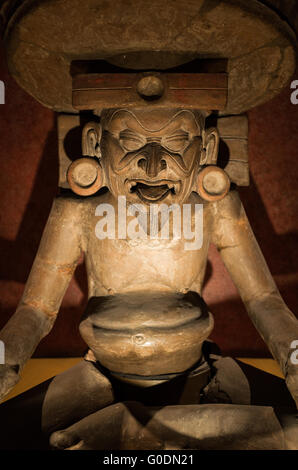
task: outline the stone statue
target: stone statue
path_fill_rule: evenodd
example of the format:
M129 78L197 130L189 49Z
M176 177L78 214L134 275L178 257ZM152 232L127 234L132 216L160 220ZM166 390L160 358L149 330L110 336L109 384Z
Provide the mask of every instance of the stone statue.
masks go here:
M44 398L42 431L51 434L51 444L58 448L243 448L284 448L286 437L271 407L249 407L249 393L221 402L220 393L214 398L214 380L210 382L210 365L202 352L203 344L213 329L213 319L201 296L209 243L216 245L256 327L284 372L288 387L297 405L298 395L298 368L290 362L291 342L298 337L298 322L283 302L271 276L253 234L236 190L232 188L225 172L215 165L218 149L218 134L215 128L204 130L205 112L183 109L161 109L153 106L145 109L116 109L103 111L100 123L88 122L83 132L83 147L90 154L69 170L69 180L73 187L93 187L95 194L86 198L69 196L58 197L55 201L21 301L15 314L0 333L6 347L6 364L1 367L1 396L5 395L19 379L19 372L40 341L52 328L64 294L81 254L85 253L89 290L89 302L79 330L90 349L84 361L53 380ZM158 401L170 402L171 386L180 392L169 407L146 407L135 401L116 402L118 395L126 385L141 395L159 386ZM184 225L188 221L192 235L201 230L201 243L186 249L186 243L191 244ZM202 434L201 427L211 412L214 418ZM153 224L152 208L161 215ZM97 180L109 190L98 192ZM230 442L231 429L238 434L235 440ZM254 423L254 433L249 432L249 423ZM97 176L93 176L94 164L97 165ZM118 426L119 422L123 423L121 437ZM183 398L188 382L192 383ZM166 226L169 233L161 237ZM231 424L225 421L231 413ZM198 405L203 390L203 403ZM127 231L122 225L125 216Z

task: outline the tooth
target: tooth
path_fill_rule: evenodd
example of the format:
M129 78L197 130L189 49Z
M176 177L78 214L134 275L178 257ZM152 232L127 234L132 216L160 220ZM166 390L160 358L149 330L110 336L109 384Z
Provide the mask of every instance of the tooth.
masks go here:
M179 192L180 184L181 183L176 183L175 185L174 183L174 190L177 195L177 192Z
M136 186L137 183L135 182L129 182L128 186L129 190L129 192L131 192L133 187Z

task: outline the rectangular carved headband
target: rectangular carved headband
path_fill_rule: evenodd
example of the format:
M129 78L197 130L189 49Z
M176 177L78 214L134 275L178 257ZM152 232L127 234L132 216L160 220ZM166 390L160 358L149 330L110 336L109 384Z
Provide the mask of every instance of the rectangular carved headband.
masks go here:
M191 109L212 110L225 110L228 94L228 75L224 73L168 73L146 72L144 73L118 73L82 74L76 75L73 79L72 102L74 108L78 110L89 110L120 107L131 108L146 106L151 106L156 103L159 107L176 108L182 107Z

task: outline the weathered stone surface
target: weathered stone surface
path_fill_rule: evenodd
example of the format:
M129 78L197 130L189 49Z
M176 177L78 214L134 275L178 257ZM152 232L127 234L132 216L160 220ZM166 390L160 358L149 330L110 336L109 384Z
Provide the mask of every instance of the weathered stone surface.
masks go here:
M134 64L134 53L158 51L162 54L163 67L157 55L152 62L140 64L146 67L165 68L187 62L192 58L228 58L229 86L229 100L225 113L240 113L273 97L286 85L294 70L296 36L287 23L273 10L256 0L246 1L192 0L185 2L174 0L170 3L157 0L136 2L119 0L112 3L101 0L50 0L40 1L24 0L6 27L5 36L10 70L20 85L44 105L59 111L73 111L71 103L71 82L70 67L72 61L107 59L124 66L126 60L129 67L138 67L138 63ZM292 24L296 23L295 2L286 2L287 8L280 13L290 14ZM5 2L3 6L3 25L13 10L11 6L20 2ZM281 2L272 1L273 9L282 8Z
M249 186L249 180L248 149L248 120L246 114L238 116L225 116L217 118L217 127L221 141L219 149L219 153L218 162L219 166L223 168L228 175L231 181L239 186Z

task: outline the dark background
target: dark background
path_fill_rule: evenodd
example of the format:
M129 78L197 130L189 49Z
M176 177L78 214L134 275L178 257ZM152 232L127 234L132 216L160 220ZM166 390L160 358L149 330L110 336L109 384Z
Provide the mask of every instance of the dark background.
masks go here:
M13 313L20 299L57 189L58 175L58 155L55 116L53 112L43 107L27 94L9 77L3 52L0 44L0 80L4 81L6 88L6 105L0 105L0 329ZM249 112L249 156L251 175L250 188L240 188L240 194L252 226L271 271L285 301L293 313L298 313L298 147L298 106L290 103L291 90L289 85L279 97ZM264 357L271 355L253 326L215 248L211 246L204 293L204 298L215 318L215 327L212 337L225 353L241 356ZM78 333L78 326L87 298L87 285L84 264L80 263L67 291L55 325L52 331L40 344L35 355L41 357L82 355L86 348ZM292 79L298 79L298 69Z

